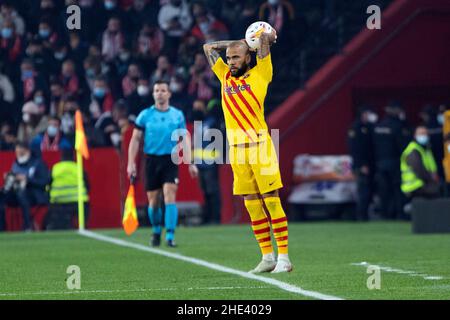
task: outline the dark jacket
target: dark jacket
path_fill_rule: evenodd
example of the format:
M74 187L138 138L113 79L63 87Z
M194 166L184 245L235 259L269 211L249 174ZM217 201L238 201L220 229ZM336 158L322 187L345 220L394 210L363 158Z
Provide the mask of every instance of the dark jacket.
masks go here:
M348 144L350 152L353 162L353 169L358 170L364 166L373 167L373 129L372 125L368 123L364 123L358 119L352 125L348 131Z
M39 158L32 156L26 163L20 164L16 161L12 164L11 172L15 174L24 174L27 178L27 182L26 189L33 198L36 204L48 204L49 198L45 187L49 184L50 178L49 171L45 163Z
M411 139L410 132L400 120L391 116L387 116L378 124L374 127L373 139L376 165L381 167L393 165L397 166L399 168L400 157L405 147Z

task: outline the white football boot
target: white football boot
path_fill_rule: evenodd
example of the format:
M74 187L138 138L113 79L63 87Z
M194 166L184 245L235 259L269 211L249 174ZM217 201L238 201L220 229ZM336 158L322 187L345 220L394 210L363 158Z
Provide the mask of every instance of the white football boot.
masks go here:
M276 260L274 259L262 259L261 262L252 270L248 272L253 273L259 273L270 272L274 270L277 264Z
M290 262L289 258L279 258L277 263L275 267L271 273L278 273L287 272L291 272L293 269L292 263Z

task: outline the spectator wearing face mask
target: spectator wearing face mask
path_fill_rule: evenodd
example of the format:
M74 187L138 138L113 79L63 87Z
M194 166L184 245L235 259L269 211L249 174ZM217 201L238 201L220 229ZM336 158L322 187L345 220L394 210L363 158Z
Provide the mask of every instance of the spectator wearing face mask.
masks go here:
M55 73L59 72L61 69L64 62L71 58L71 54L69 52L69 46L65 43L61 41L59 41L55 44L53 52L53 62L55 66L54 66L57 71L57 72L53 72Z
M15 33L20 36L23 36L25 33L25 24L23 19L18 13L15 9L10 1L5 1L1 4L0 13L0 25L2 25L4 20L7 19L5 20L11 19L14 25Z
M175 105L181 110L182 110L184 114L187 119L191 119L192 108L193 100L191 96L187 92L186 83L183 77L179 74L175 74L171 79L169 84L169 88L172 94L171 97L171 102Z
M44 19L39 23L38 36L42 42L44 47L50 49L54 47L59 39L59 37L56 31L54 31L52 26L49 20L45 19Z
M128 106L128 113L134 118L143 110L151 106L154 102L150 88L148 77L143 76L138 80L136 89L128 96L125 99Z
M193 10L196 24L195 24L191 31L191 34L202 42L206 41L209 35L214 34L215 36L215 41L219 40L228 39L229 35L226 25L210 13L200 4L195 4L199 9Z
M44 47L42 39L38 36L34 36L29 42L27 47L25 51L26 59L31 61L36 71L46 80L51 74L59 73L58 65L55 60L53 56L53 52L48 48Z
M21 208L23 216L23 230L27 231L31 231L32 227L31 218L31 207L37 205L48 205L48 194L46 190L50 177L48 169L44 162L38 157L32 155L27 143L21 141L15 145L16 160L13 164L9 173L5 179L5 184L0 192L0 231L5 229L4 220L5 205Z
M358 117L353 123L348 131L348 143L350 154L352 158L352 167L354 175L356 179L357 187L356 218L361 221L368 221L368 210L373 194L373 179L375 170L373 152L373 127L376 122L378 117L369 106L362 106L358 112Z
M45 80L40 73L36 70L32 61L28 59L24 59L21 64L20 69L21 67L21 75L17 90L19 98L23 101L28 101L33 98L33 94L36 90L40 89L45 91L47 87Z
M61 124L60 129L63 134L71 144L71 145L75 145L75 112L80 109L77 99L73 96L69 96L65 99L63 109L63 113L61 117Z
M43 90L36 90L33 95L33 99L34 103L38 106L40 114L41 113L48 114L48 109L45 96Z
M15 26L13 21L11 18L4 19L0 25L0 59L4 64L5 69L5 73L10 77L15 77L15 67L19 61L21 57L21 53L23 49L23 44L21 39L19 35L15 31Z
M84 61L83 63L84 71L84 80L88 87L91 92L93 92L95 79L99 77L101 73L101 62L100 58L92 56L88 56Z
M89 110L93 119L96 120L100 117L102 113L106 112L111 111L114 103L114 99L112 94L107 83L106 79L102 77L98 77L94 82L94 87L92 91L91 101L89 106Z
M19 141L23 141L27 143L31 142L32 139L40 133L46 130L48 125L48 118L41 111L40 113L39 107L32 101L28 101L30 102L25 103L22 109L22 121L19 126L18 131L17 137Z
M57 117L50 117L45 132L38 134L31 142L31 150L37 155L45 151L60 151L64 149L70 149L74 147L71 144L63 135L60 128L61 124L61 120Z
M38 10L34 10L30 13L33 17L32 21L39 31L39 26L40 22L45 21L52 26L57 26L59 21L58 8L58 4L55 5L55 0L41 0L40 5ZM28 25L28 20L27 23Z
M118 148L120 147L122 139L121 131L118 123L119 119L123 117L127 117L127 111L128 107L123 99L116 101L113 107L111 112L106 112L102 114L95 124L96 129L103 133L103 135L106 146L112 146Z
M429 133L425 125L419 125L415 131L414 140L410 142L406 149L403 152L401 156L401 161L402 183L401 188L404 194L412 198L418 197L433 198L439 196L439 180L436 163L431 150Z

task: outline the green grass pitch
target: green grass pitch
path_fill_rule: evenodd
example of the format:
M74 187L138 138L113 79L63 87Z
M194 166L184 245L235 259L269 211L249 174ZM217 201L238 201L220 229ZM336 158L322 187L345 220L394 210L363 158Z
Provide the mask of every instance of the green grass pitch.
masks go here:
M83 237L74 232L19 233L0 233L0 299L225 299L244 299L248 300L271 299L312 299L295 293L291 293L266 283L215 270L151 253ZM337 222L318 222L314 223L289 223L289 241L290 255L295 270L289 274L263 275L309 290L346 299L450 299L450 235L412 235L410 223L401 222L342 223ZM167 248L163 242L161 249L247 272L259 262L260 254L249 225L234 226L180 227L177 231L178 248ZM95 232L128 241L148 245L151 229L141 228L129 238L120 230L99 230ZM369 290L366 285L368 277L367 267L351 264L362 262L393 268L396 272L381 270L380 277L381 289ZM70 276L66 272L69 265L78 265L81 271L81 290L68 290L65 280ZM411 275L398 271L414 271ZM424 279L428 277L441 277L441 279Z

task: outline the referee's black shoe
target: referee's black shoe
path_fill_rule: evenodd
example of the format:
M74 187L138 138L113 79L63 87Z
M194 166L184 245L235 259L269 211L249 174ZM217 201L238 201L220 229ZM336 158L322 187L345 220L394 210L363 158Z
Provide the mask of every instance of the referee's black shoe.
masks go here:
M177 246L174 240L167 240L167 246L169 247L173 247L173 248L177 247Z
M161 240L161 234L153 234L152 237L151 241L151 245L154 247L156 247L160 246Z

